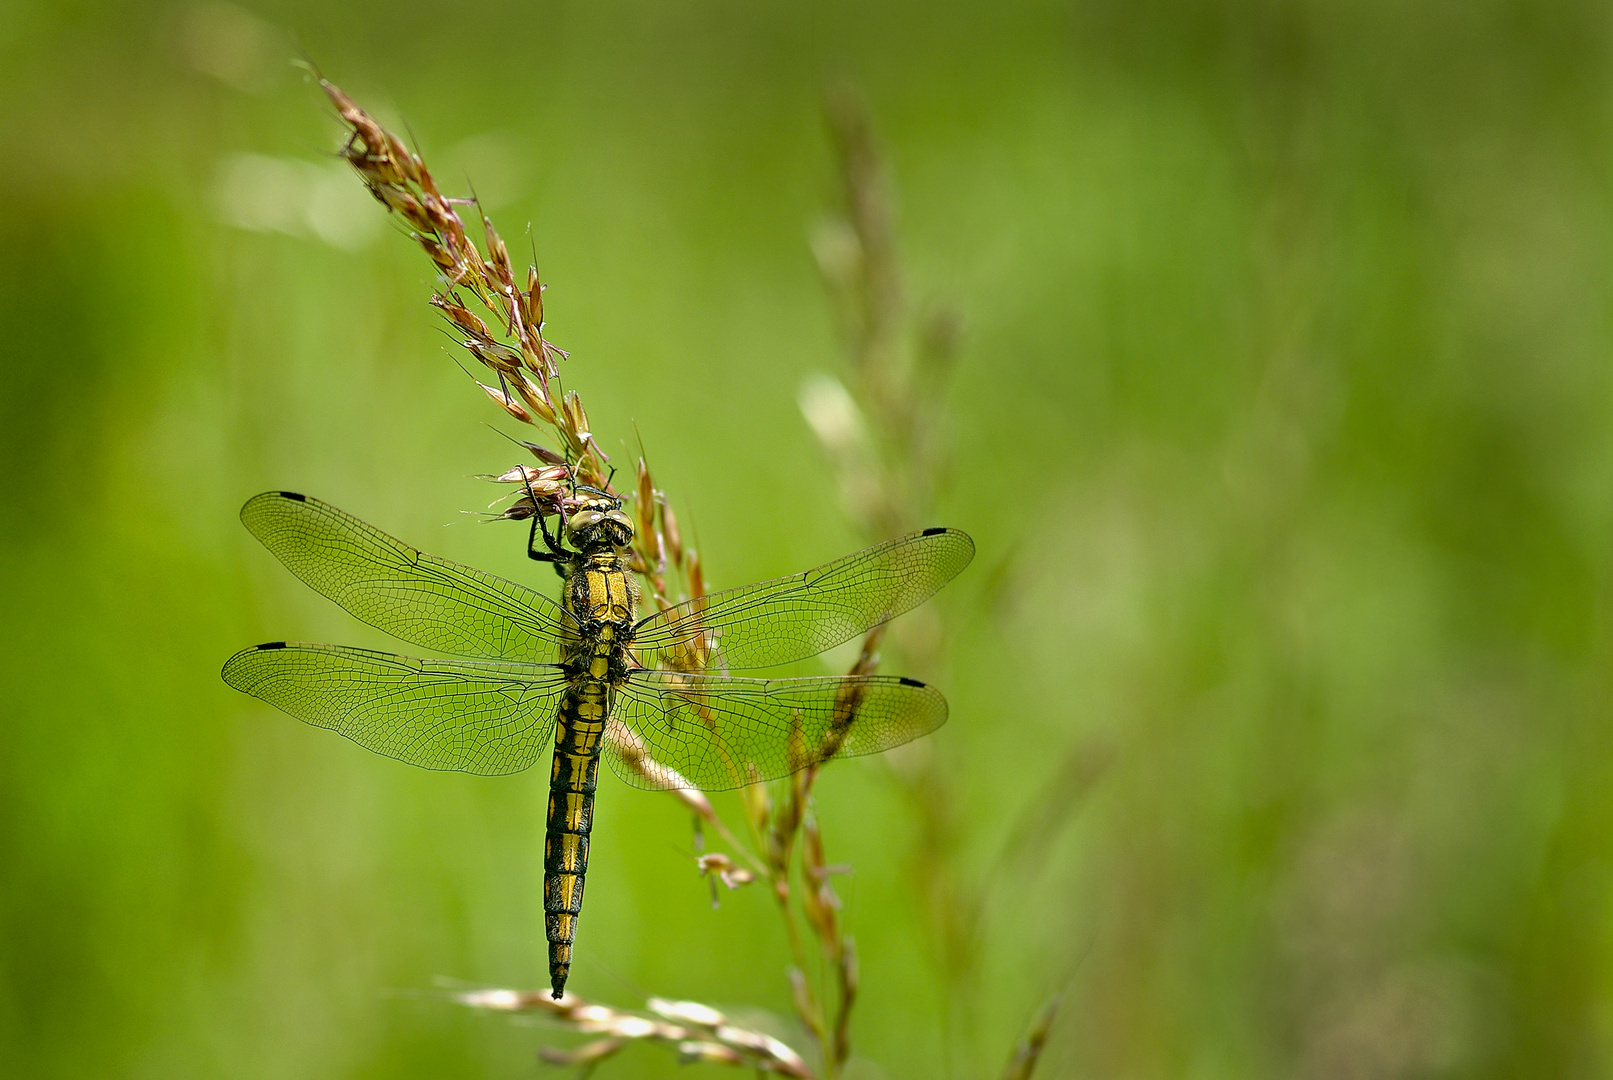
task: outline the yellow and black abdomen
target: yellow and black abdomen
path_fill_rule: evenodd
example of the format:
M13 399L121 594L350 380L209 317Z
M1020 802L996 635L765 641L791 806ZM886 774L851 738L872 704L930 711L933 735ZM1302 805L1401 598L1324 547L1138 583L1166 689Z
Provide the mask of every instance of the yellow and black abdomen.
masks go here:
M617 559L602 557L579 568L567 581L564 599L582 627L576 639L568 644L566 660L573 682L558 712L546 825L544 875L545 919L553 997L560 998L569 974L577 920L581 910L588 858L599 758L614 695L614 684L623 674L625 639L637 600L636 589Z
M569 972L577 918L581 909L587 867L600 749L609 706L609 685L589 679L581 681L564 700L559 712L547 811L544 870L544 907L553 997L560 998Z

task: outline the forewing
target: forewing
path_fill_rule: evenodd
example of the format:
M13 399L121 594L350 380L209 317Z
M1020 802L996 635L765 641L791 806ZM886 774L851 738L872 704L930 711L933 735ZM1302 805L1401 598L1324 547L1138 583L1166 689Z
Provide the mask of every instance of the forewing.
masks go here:
M248 501L240 512L243 523L297 577L356 617L400 639L431 650L479 657L536 661L548 659L569 618L557 604L528 587L421 552L320 500L288 492L265 492Z
M960 530L936 528L913 533L863 550L803 573L700 597L646 618L636 627L633 646L645 666L695 672L707 668L755 668L787 663L822 652L919 605L962 570L974 556L973 541Z
M652 789L696 787L702 790L725 790L784 776L831 758L872 754L903 744L940 726L947 718L947 702L936 689L915 680L884 676L763 679L692 675L669 671L634 670L619 691L612 710L617 732L606 753L613 769L627 784Z
M274 643L243 650L226 662L221 675L229 685L263 700L309 724L333 730L378 753L425 768L491 775L522 771L537 761L547 748L559 700L567 687L558 666L457 660L433 661L334 645L299 643Z

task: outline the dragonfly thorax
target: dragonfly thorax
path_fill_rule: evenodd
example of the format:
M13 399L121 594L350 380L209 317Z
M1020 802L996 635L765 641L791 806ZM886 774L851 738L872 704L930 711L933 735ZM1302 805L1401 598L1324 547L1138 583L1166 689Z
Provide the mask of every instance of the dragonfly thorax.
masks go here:
M596 550L581 554L562 588L562 604L575 620L575 626L562 642L562 664L574 675L598 682L616 683L626 675L627 650L632 640L639 590L623 558L613 550Z

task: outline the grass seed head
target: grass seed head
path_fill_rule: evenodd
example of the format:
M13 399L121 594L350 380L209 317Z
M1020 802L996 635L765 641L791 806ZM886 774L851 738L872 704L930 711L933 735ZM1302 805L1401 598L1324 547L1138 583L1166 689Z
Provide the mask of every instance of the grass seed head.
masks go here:
M840 993L840 1000L833 1042L836 1066L843 1065L850 1055L849 1027L851 1011L859 989L860 973L858 958L854 940L848 936L841 944L837 971Z
M749 1063L744 1055L722 1044L708 1041L686 1040L678 1044L677 1049L678 1061L680 1065L707 1063L735 1066L743 1066Z
M843 996L849 998L855 995L860 986L860 966L854 939L848 935L843 942L839 974Z
M470 340L463 343L465 347L485 365L492 370L513 378L520 375L522 368L522 353L496 342Z
M520 444L540 460L549 465L558 465L563 464L567 461L564 456L543 446L528 441L520 441Z
M636 471L636 511L638 531L643 535L654 531L656 503L650 471L644 458L640 457L637 462Z
M453 253L431 236L418 232L414 237L426 253L444 274L453 277L452 271L457 267L458 261Z
M541 282L537 268L529 265L527 280L527 286L523 295L524 314L526 321L534 333L540 333L543 325L543 292L546 287Z
M699 1002L672 1000L653 997L645 1002L648 1010L670 1021L696 1027L713 1029L727 1022L722 1013L711 1007Z
M390 210L405 218L414 229L423 233L435 233L435 224L420 201L406 190L383 184L371 185L372 194Z
M561 418L567 431L580 442L591 436L591 431L586 413L579 395L576 391L567 391L562 399Z
M670 793L700 818L708 822L713 822L717 819L714 808L703 792L691 786L671 789Z
M547 465L541 468L519 464L493 479L497 482L522 484L536 487L540 485L558 487L569 477L569 468L563 464Z
M465 334L477 341L493 341L491 332L485 322L462 304L456 296L439 294L433 296L429 302L437 308Z
M691 548L688 553L687 570L687 581L691 597L698 598L707 594L703 575L703 567L698 552Z
M614 1054L624 1047L630 1040L618 1037L596 1040L568 1050L561 1050L555 1047L543 1046L538 1049L538 1055L545 1063L563 1067L590 1067Z
M606 739L616 751L621 761L631 770L654 786L670 793L704 821L715 824L719 820L708 798L693 784L676 771L653 760L641 736L613 717L607 724Z
M822 1018L815 998L812 993L811 986L804 973L798 968L792 966L789 970L788 975L792 990L792 1002L798 1015L811 1031L820 1036L823 1030Z
M669 555L673 563L680 566L684 565L684 550L680 531L670 503L661 495L658 499L659 513Z
M765 834L769 817L772 811L772 802L770 794L766 786L760 783L752 783L740 789L742 800L747 816L758 834Z
M731 891L756 881L754 873L734 863L732 859L720 852L712 852L697 856L696 861L701 876L714 875Z
M478 383L477 384L491 400L502 408L514 418L524 423L532 424L532 416L521 404L501 389Z
M507 293L514 290L515 282L513 267L510 261L507 248L488 217L483 214L482 221L488 255L487 262L494 275L494 279Z
M1003 1080L1028 1080L1033 1075L1057 1015L1063 997L1062 992L1053 996L1044 1006L1032 1023L1024 1038L1019 1042L1003 1074Z
M809 874L807 881L803 883L802 894L803 909L816 935L830 952L837 951L840 940L840 930L837 917L838 899L827 883L827 878L821 874Z
M468 1007L500 1012L515 1012L538 1011L566 1017L580 1004L576 997L568 993L558 1000L554 1000L547 989L540 991L525 991L503 988L483 988L453 995L453 1000Z
M537 418L547 424L554 425L556 415L552 402L544 388L533 384L524 374L518 373L511 380L520 395Z

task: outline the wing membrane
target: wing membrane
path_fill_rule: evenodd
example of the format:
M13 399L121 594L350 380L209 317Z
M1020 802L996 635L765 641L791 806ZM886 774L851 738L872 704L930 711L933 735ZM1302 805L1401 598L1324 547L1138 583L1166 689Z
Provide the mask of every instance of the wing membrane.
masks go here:
M491 775L521 771L534 764L547 748L558 702L567 687L558 666L456 660L430 661L341 646L302 643L274 643L240 651L225 664L221 675L230 686L257 697L314 726L332 729L370 750L425 768Z
M633 646L648 666L662 666L681 671L697 671L707 667L760 668L791 662L829 649L920 604L963 569L973 557L975 546L967 534L954 529L928 529L876 545L806 572L700 597L643 619L636 629Z
M631 786L654 789L696 787L705 790L724 790L784 776L827 759L877 753L932 731L947 720L947 703L937 690L916 680L882 676L773 679L734 678L635 669L617 694L612 718L628 731L628 747L610 746L606 754L614 771Z
M558 605L530 588L417 550L324 502L292 493L266 492L248 501L240 512L243 524L301 580L361 620L407 642L436 651L486 658L538 661L553 656L553 643L564 631L568 618Z

